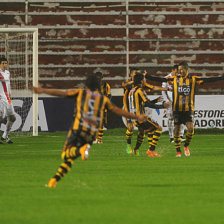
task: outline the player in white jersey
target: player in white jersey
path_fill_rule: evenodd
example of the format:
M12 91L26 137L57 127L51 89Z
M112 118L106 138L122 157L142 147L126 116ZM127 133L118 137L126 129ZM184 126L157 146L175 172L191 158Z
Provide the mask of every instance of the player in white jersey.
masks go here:
M0 57L0 127L3 119L4 114L7 118L6 128L1 138L2 141L8 143L8 144L12 144L13 142L9 139L8 135L15 120L16 119L15 116L14 108L12 104L11 97L10 77L10 72L7 70L6 70L8 66L8 62L6 58L2 57L1 59ZM0 142L1 145L3 143L1 142Z
M168 129L170 138L170 142L173 143L174 143L174 121L173 116L172 103L170 107L166 109L166 113L168 120ZM162 91L162 95L164 103L165 102L172 102L173 100L172 91ZM176 76L178 73L178 65L174 65L172 69L171 73L166 76L165 77L165 78L173 76ZM162 85L163 88L167 88L172 89L172 86L167 83L168 82L163 82ZM183 138L184 132L184 125L182 125L181 132L181 141L185 141L184 136Z

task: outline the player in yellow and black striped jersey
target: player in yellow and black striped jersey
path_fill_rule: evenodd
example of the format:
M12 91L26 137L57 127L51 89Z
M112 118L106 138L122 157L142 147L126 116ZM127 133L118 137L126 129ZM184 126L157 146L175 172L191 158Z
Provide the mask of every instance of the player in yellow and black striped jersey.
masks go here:
M131 68L130 71L130 79L129 79L122 83L122 86L124 90L123 103L124 109L125 111L129 111L129 106L128 97L130 90L134 87L133 82L134 84L134 76L135 74L138 70L135 68ZM134 128L133 123L131 120L132 119L126 119L127 130L126 131L126 136L127 144L126 151L128 154L132 153L131 142L132 137Z
M123 101L124 109L127 111L129 111L129 103L128 96L131 89L134 88L134 77L136 73L136 72L141 73L142 73L144 77L146 73L146 71L143 71L136 68L131 68L130 71L130 79L125 82L122 83L122 87L124 88L124 92ZM132 119L126 119L127 128L126 133L126 138L127 142L126 151L129 155L130 154L133 152L131 144L131 140L133 135L134 126L132 121L130 120ZM152 90L157 91L167 90L167 88L163 88L159 86L154 86L144 82L144 85L143 90L147 93L151 92ZM152 132L148 132L148 138L149 148L150 148L154 131L150 131Z
M111 89L109 83L104 80L102 80L103 78L103 74L101 72L98 72L94 74L99 78L101 84L100 85L100 90L99 88L100 93L104 95L105 96L106 96L110 99L112 98L111 91ZM99 126L98 135L96 142L100 144L101 143L103 143L102 138L103 138L104 130L104 126L108 126L107 125L108 118L107 115L108 117L107 110L105 107L104 115L104 119L100 127Z
M115 106L113 106L109 98L103 95L97 90L99 87L99 79L94 75L87 77L86 84L87 89L79 89L65 92L63 91L52 89L47 89L39 87L33 87L33 91L37 93L43 93L55 96L67 97L75 100L74 118L73 122L67 136L62 153L62 158L64 161L60 166L54 177L49 180L48 187L56 187L57 182L70 170L74 160L81 156L82 159L84 160L88 158L88 152L91 145L96 135L99 128L103 121L104 112L105 108L120 116L124 116L129 118L138 119L141 123L145 118L145 116L138 116L129 113Z
M143 74L137 72L134 77L134 88L131 89L129 93L128 100L129 98L129 111L136 114L137 115L144 114L145 112L144 107L157 108L164 108L168 106L169 106L169 104L159 105L154 104L157 103L157 99L153 101L150 101L147 97L144 87L145 80ZM143 142L145 131L146 133L154 131L153 132L153 138L150 147L147 152L150 158L151 157L162 157L155 150L162 132L162 128L158 123L154 121L149 117L148 117L146 121L142 122L140 122L136 121L135 124L138 128L138 135L136 145L134 149L134 155L138 155L139 153L139 148Z
M191 141L194 131L193 117L195 101L195 92L198 85L205 83L212 82L224 79L224 76L221 77L205 78L193 75L190 76L188 70L188 66L187 62L181 62L178 66L178 75L165 78L161 78L149 76L147 78L157 81L167 82L172 85L173 89L173 104L172 102L174 121L174 137L175 145L177 153L176 157L181 157L180 140L180 134L181 124L185 124L187 128L186 139L184 147L184 152L185 156L190 156L189 145Z

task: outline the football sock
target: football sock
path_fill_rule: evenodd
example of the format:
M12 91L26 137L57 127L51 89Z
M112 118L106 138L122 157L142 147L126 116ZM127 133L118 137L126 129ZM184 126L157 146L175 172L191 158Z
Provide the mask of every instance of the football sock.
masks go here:
M175 147L177 152L181 152L180 148L181 140L180 136L174 136Z
M133 133L133 131L129 131L127 128L126 133L127 144L131 144L131 140Z
M7 138L12 126L13 122L8 120L6 124L6 128L2 136L3 138Z
M144 139L144 134L143 134L140 132L138 132L137 140L136 145L134 149L137 150L138 150L142 143Z
M174 133L173 135L174 131L174 122L175 121L168 119L168 129L170 138L174 138Z
M62 163L61 164L56 173L54 177L58 182L63 176L64 178L64 176L71 168L74 161L74 159L70 159L72 158L66 160Z
M104 132L104 129L103 128L99 128L98 133L98 140L101 141L102 141L103 136Z
M187 131L186 135L186 139L184 147L190 146L188 145L190 144L193 134L195 133L191 133Z
M149 148L150 148L153 138L154 131L149 132L147 133L148 135L148 140Z
M150 151L154 151L157 145L159 140L162 133L162 131L156 130L153 135L152 143L151 144Z
M85 145L83 147L79 148L75 147L75 146L68 148L62 152L62 159L64 159L64 161L60 166L57 171L54 177L52 178L54 178L58 181L70 170L75 159L76 159L81 156L81 152L80 151Z
M180 136L184 136L184 129L185 131L184 125L182 125L180 133Z

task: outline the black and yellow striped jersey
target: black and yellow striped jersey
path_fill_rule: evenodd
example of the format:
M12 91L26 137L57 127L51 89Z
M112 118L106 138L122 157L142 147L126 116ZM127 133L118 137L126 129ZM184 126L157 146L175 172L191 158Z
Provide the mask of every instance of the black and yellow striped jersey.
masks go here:
M132 84L128 85L126 85L125 89L124 87L124 92L123 101L124 109L127 111L129 111L129 101L128 96L129 98L129 93L134 87L134 85ZM147 92L151 92L151 91L154 87L154 86L147 83L145 83L143 89L141 90L145 90ZM124 84L128 84L126 83L133 81L130 79L128 81L127 79L124 83ZM144 105L144 102L141 103ZM146 94L145 92L144 94Z
M141 88L137 86L133 88L132 88L129 93L128 97L129 105L129 111L137 115L144 114L144 102L145 104L148 100L145 91Z
M111 98L111 88L108 82L104 81L103 81L101 85L101 87L100 92L104 95L110 98Z
M102 95L99 91L91 91L88 89L78 89L71 91L67 91L67 97L72 98L75 100L76 104L74 110L74 120L73 124L72 129L78 131L83 131L95 136L98 129L102 123L105 109L109 109L110 110L114 108L110 100L107 96Z
M126 88L125 86L124 88L124 92L123 101L124 109L125 111L129 111L129 102L128 97L130 90L134 87L133 84L127 85L127 83L131 82L132 80L130 79L128 80L127 80L124 82L123 82L122 86L126 84Z
M173 111L176 112L181 111L179 112L186 111L194 111L195 97L195 92L198 85L201 84L217 81L222 80L224 79L224 76L218 77L204 78L197 76L193 75L189 75L185 77L179 75L177 76L173 76L165 78L156 77L148 75L147 76L146 78L152 81L156 81L167 82L172 85L173 89Z
M167 82L173 86L173 111L194 111L195 98L195 94L196 86L199 84L203 83L203 81L201 77L195 76L184 77L180 76L170 76L172 77L167 77Z
M147 92L151 92L153 90L154 86L145 82L144 85L144 90Z

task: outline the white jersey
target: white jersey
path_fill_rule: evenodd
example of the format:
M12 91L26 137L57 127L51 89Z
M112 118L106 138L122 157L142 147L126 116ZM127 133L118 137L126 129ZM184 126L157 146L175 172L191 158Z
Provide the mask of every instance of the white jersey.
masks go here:
M172 102L173 101L172 96L172 94L173 96L172 91L162 91L163 101L168 102L168 101ZM166 82L163 82L162 85L163 88L167 88L168 87L172 89L172 86ZM171 73L166 76L165 77L165 78L170 77L173 75Z
M0 69L0 100L3 101L8 102L6 103L11 104L10 95L11 95L10 80L10 72L8 70L4 70L4 71Z

